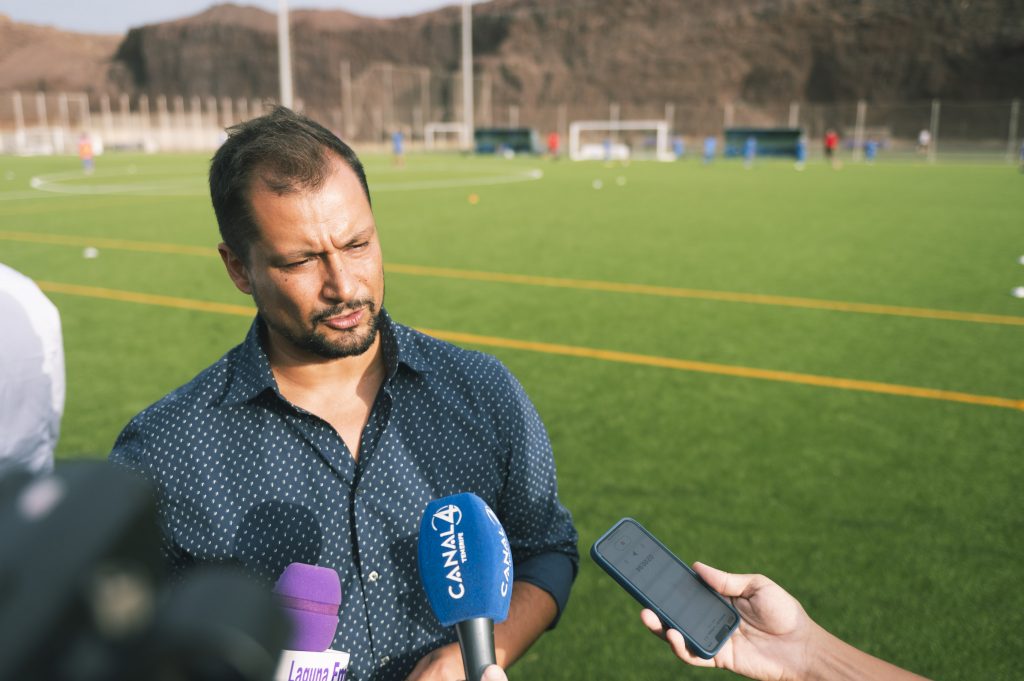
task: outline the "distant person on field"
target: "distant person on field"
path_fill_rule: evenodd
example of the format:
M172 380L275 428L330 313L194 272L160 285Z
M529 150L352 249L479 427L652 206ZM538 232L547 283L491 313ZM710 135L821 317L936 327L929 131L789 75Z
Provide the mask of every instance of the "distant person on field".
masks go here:
M917 143L917 149L919 153L927 154L929 150L931 142L931 132L927 129L922 129L919 133Z
M94 152L91 139L88 134L83 132L79 137L78 146L78 153L83 169L86 174L91 174L94 170Z
M703 144L703 162L707 164L711 163L715 158L717 146L717 137L710 135L705 138Z
M1024 173L1024 143L1023 141L1019 150L1019 167L1021 172Z
M685 154L685 145L684 140L682 136L675 136L673 140L673 153L676 160L682 159Z
M60 316L57 309L32 280L0 263L0 386L0 476L16 468L38 473L52 472L65 398L65 381L64 358Z
M404 151L404 133L399 129L395 129L392 134L393 162L395 166L404 166L405 162Z
M552 131L548 134L546 143L547 149L547 154L549 158L557 160L559 156L560 139L557 131Z
M865 160L870 164L874 163L877 156L878 142L872 138L867 140L864 148Z
M795 166L796 170L800 171L804 170L807 156L807 139L805 135L801 134L796 143L795 154Z
M745 139L743 149L744 167L748 169L752 168L757 154L757 141L755 136L751 135Z
M758 681L774 681L778 679L827 679L831 681L924 681L922 677L858 650L827 632L810 618L796 599L770 579L761 575L730 574L698 562L692 567L706 583L730 601L742 617L739 627L714 658L708 660L698 657L689 651L681 634L674 630L666 630L654 612L644 609L640 618L651 632L666 640L677 657L693 666L722 668Z
M613 146L612 141L610 137L606 137L603 141L603 149L604 159L606 163L611 163L612 159L612 152Z
M840 163L838 158L839 136L835 130L830 128L826 132L824 139L824 150L826 158L830 164L834 169L838 168Z

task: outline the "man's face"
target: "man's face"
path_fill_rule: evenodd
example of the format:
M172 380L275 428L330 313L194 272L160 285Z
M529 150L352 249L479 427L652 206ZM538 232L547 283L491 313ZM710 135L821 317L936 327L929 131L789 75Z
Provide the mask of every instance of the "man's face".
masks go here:
M316 191L300 190L280 197L256 178L250 197L251 210L258 229L258 238L251 244L247 262L243 262L224 245L220 247L229 274L239 289L252 295L269 331L272 348L302 359L338 358L363 354L374 344L384 293L382 257L374 218L368 201L354 172L340 160L332 157L330 172L322 187Z

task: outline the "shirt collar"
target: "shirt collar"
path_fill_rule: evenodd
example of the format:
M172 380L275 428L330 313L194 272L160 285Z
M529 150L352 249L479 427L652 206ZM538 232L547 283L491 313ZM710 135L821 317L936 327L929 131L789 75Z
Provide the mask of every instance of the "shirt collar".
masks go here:
M380 329L385 362L389 379L397 373L399 366L403 366L417 374L422 374L431 370L430 358L423 352L421 345L416 338L419 334L411 329L392 320L386 310L382 310L380 317Z
M236 353L231 362L231 378L220 402L225 406L232 406L253 400L267 389L281 397L264 346L265 323L258 314L254 319L244 340L236 349ZM393 321L387 311L382 308L378 328L381 339L381 348L388 380L392 379L403 365L418 375L429 370L429 363L413 337L411 330Z

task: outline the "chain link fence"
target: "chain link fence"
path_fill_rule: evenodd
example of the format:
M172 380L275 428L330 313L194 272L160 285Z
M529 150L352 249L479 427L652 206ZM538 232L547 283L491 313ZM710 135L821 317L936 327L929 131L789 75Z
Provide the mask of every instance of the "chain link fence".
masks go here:
M475 78L475 122L477 127L533 128L542 136L557 131L565 140L572 121L664 120L687 149L694 149L708 136L722 137L728 127L801 129L811 155L822 154L822 139L829 129L841 135L841 152L856 161L869 140L879 149L878 159L922 157L932 161L968 158L985 161L1017 162L1021 152L1022 113L1019 100L977 101L858 102L757 104L746 102L697 104L685 101L580 103L523 101L520 92L497 84L486 74ZM273 99L181 96L173 94L99 96L74 92L0 92L0 154L75 154L79 137L89 136L95 148L110 150L173 151L214 149L225 137L224 128L270 110ZM450 128L461 121L461 75L381 62L365 65L355 74L347 62L339 63L336 106L307 107L298 99L295 106L362 148L384 148L394 131L401 130L413 148L424 144L430 128ZM435 141L431 148L457 147L457 135Z

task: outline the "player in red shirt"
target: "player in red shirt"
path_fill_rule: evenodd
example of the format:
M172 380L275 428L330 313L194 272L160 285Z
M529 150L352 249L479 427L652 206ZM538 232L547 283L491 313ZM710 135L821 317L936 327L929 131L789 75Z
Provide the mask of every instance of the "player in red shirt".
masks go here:
M839 168L839 161L836 155L839 144L839 135L835 130L830 128L826 132L824 139L824 148L826 157L834 168Z
M558 131L551 131L547 138L547 155L553 159L557 159L558 155L560 142Z

